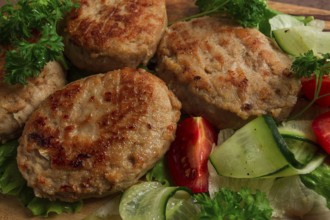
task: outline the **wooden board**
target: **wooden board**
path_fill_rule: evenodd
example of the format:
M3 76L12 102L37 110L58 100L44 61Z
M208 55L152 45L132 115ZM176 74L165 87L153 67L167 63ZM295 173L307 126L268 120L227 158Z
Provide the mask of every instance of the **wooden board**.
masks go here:
M313 16L318 19L320 19L326 21L326 30L330 31L330 11L321 9L311 8L300 6L282 3L276 2L269 2L270 7L284 13L295 15ZM175 21L186 16L191 15L197 12L198 11L195 5L193 0L167 0L168 18L170 22L174 22Z
M27 209L20 204L16 199L11 197L0 195L0 220L15 220L28 219L35 220L44 218L33 218ZM270 2L271 7L285 13L297 15L312 15L317 18L322 19L327 21L327 29L330 30L330 11L323 10L291 5L287 4L280 3ZM194 0L167 0L167 4L168 16L170 22L173 22L181 18L192 14L197 12L197 9L194 5ZM68 219L72 220L81 219L106 202L108 198L98 199L87 200L82 211L72 215L64 214L50 219L57 220Z

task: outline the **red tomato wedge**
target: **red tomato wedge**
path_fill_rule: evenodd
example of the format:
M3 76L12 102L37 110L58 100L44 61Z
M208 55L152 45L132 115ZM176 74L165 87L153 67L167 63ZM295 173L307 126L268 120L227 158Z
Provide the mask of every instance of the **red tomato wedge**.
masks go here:
M318 142L325 151L329 154L330 154L330 112L326 112L315 118L312 123L312 128L314 132Z
M184 120L179 124L176 133L176 138L172 144L166 156L169 168L170 174L175 185L188 187L195 193L208 192L208 178L209 176L207 164L209 155L211 151L213 143L216 141L216 134L215 130L207 120L201 117L191 117Z
M315 91L316 83L315 78L311 78L311 79L302 80L302 89L303 93L308 100L313 100ZM320 96L327 94L330 94L330 78L327 76L323 76L322 81L321 89L319 95ZM328 96L327 96L317 99L315 103L319 105L320 106L326 107L330 106L330 95Z

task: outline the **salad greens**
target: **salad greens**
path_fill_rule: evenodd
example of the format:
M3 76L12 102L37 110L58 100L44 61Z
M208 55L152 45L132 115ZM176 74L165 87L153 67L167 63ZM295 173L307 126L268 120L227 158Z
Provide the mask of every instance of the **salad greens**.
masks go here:
M241 188L241 190L237 192L229 189L222 188L215 194L214 198L210 198L206 193L193 195L194 198L200 206L201 211L200 214L200 219L212 219L216 220L227 219L247 220L254 219L258 220L267 219L271 219L272 213L272 209L267 198L265 193L258 191L254 193L250 190L246 188Z
M169 174L167 168L164 157L161 160L157 162L155 166L146 174L146 180L150 182L152 181L156 181L161 183L162 185L167 186L173 185Z
M292 64L291 68L295 75L300 78L310 78L315 77L315 87L314 96L307 106L306 106L296 115L291 117L294 119L298 117L302 114L314 104L319 98L330 95L330 94L325 94L321 96L320 95L322 84L323 77L330 74L330 53L322 54L314 54L313 50L309 50L309 51L302 55L295 58L294 62Z
M197 219L198 208L194 206L193 201L190 195L190 191L186 188L173 186L165 186L158 182L151 182L143 182L132 186L123 193L119 206L119 212L121 217L125 220L134 220L157 219L161 220L164 219L173 220L171 219L190 220Z
M324 163L312 172L308 174L302 175L300 177L301 180L304 184L307 187L326 198L327 202L327 206L330 210L330 187L329 189L330 183L330 166L326 163Z
M191 196L187 192L182 195L173 196L179 189L171 187L171 181L166 172L166 165L162 159L146 176L147 183L137 187L145 187L145 191L130 189L126 193L127 198L134 198L126 201L128 205L136 205L130 211L134 212L139 211L144 218L144 204L152 204L158 209L163 209L169 204L168 216L190 214L189 209L196 218L199 212L200 219L269 219L273 216L281 216L293 210L309 212L316 202L325 198L327 205L330 209L330 191L328 187L330 183L330 168L326 163L320 166L310 173L291 177L259 179L250 179L221 177L213 172L210 181L214 181L214 174L218 181L209 184L213 188L209 194L198 194ZM14 48L6 53L6 70L5 81L11 84L19 83L26 84L28 78L36 76L47 62L53 60L63 60L63 47L62 38L56 33L56 27L64 14L77 6L74 1L66 0L21 0L15 5L8 3L0 9L0 28L2 32L0 39L0 45L10 45ZM288 28L295 26L307 25L314 19L310 17L303 18L284 15L268 7L266 0L197 0L196 5L200 8L200 13L185 19L197 18L205 15L226 14L245 27L255 27L268 36L272 36L272 31L282 28ZM73 203L53 202L35 197L32 190L28 186L19 172L16 162L16 151L18 143L14 140L0 146L0 193L15 196L36 215L48 216L55 213L74 212L81 208L82 202ZM326 53L316 57L311 50L296 58L291 69L300 77L317 76L320 83L322 76L330 72L330 54ZM120 197L116 197L115 203L110 203L103 209L98 211L104 214L111 207L117 207L116 203L120 203ZM156 197L166 206L160 207L154 201ZM232 132L230 131L223 136L230 136ZM185 201L189 201L194 198L194 204ZM134 192L135 197L128 194ZM143 207L137 211L135 207ZM155 184L154 180L161 183ZM283 204L283 199L288 202ZM154 185L154 191L150 186Z
M33 215L40 216L48 216L54 214L68 213L72 213L80 210L82 206L82 202L81 201L73 203L54 201L49 201L48 199L44 199L35 197L32 189L28 187L26 182L20 173L17 166L16 157L18 142L17 140L14 140L0 146L0 193L6 195L15 196L31 211Z
M0 42L1 45L9 45L13 48L6 53L5 74L5 82L12 84L26 84L28 78L38 76L41 70L47 62L55 60L64 62L63 54L64 46L62 39L57 33L57 27L58 23L63 17L65 13L78 6L74 1L68 0L21 0L14 4L7 2L7 4L0 8L0 31L1 29Z
M314 76L318 79L321 80L321 78L325 75L329 75L330 73L330 53L315 55L313 51L311 50L302 55L297 57L296 58L292 65L292 70L294 71L295 75L301 78L302 77L310 77Z

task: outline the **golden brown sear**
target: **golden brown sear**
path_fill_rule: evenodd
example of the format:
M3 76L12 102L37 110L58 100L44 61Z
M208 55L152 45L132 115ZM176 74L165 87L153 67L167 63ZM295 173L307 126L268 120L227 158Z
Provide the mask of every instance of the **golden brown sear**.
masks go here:
M154 54L165 29L167 24L166 5L165 0L113 0L109 1L99 0L80 0L80 7L69 14L65 22L63 33L65 45L65 53L72 63L81 69L96 73L104 72L125 67L136 67L141 64L146 64Z
M66 201L72 201L84 198L102 196L124 190L136 182L165 154L174 138L176 128L176 124L179 119L181 105L174 95L169 91L164 82L155 76L141 69L134 69L126 68L121 70L96 75L73 82L49 97L30 117L24 129L20 142L17 159L19 168L24 177L37 196L52 199L58 199Z
M255 29L244 28L218 17L204 17L185 22L178 22L168 28L160 44L157 54L158 60L157 75L164 80L182 102L183 110L193 115L204 116L220 128L237 128L258 115L269 114L278 120L282 120L287 117L297 100L297 95L300 89L300 81L294 77L290 70L292 60L264 35Z

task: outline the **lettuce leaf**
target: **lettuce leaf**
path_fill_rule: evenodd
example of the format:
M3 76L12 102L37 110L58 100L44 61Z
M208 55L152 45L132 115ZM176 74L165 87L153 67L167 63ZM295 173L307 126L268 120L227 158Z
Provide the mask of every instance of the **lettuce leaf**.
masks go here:
M326 198L327 202L327 207L330 208L330 166L326 163L324 163L312 172L308 174L302 175L300 177L301 181L303 182L305 186L314 191L320 195Z
M274 208L273 217L282 218L289 216L304 218L311 212L316 205L320 205L325 206L325 202L323 197L322 197L312 190L308 189L300 180L299 176L291 176L277 179L274 183L268 195L272 208Z
M162 159L158 161L152 169L148 171L148 172L146 175L146 180L150 182L152 181L156 181L161 183L161 184L165 186L169 186L173 185L169 174L166 165L165 158L162 158Z
M46 217L53 214L70 213L76 212L80 210L82 206L82 201L72 203L57 201L48 201L50 200L35 197L32 189L28 187L26 182L20 173L17 166L16 158L18 142L17 140L13 140L0 146L0 193L5 195L9 195L17 197L23 204L25 206L31 211L33 215L38 216L42 216Z

